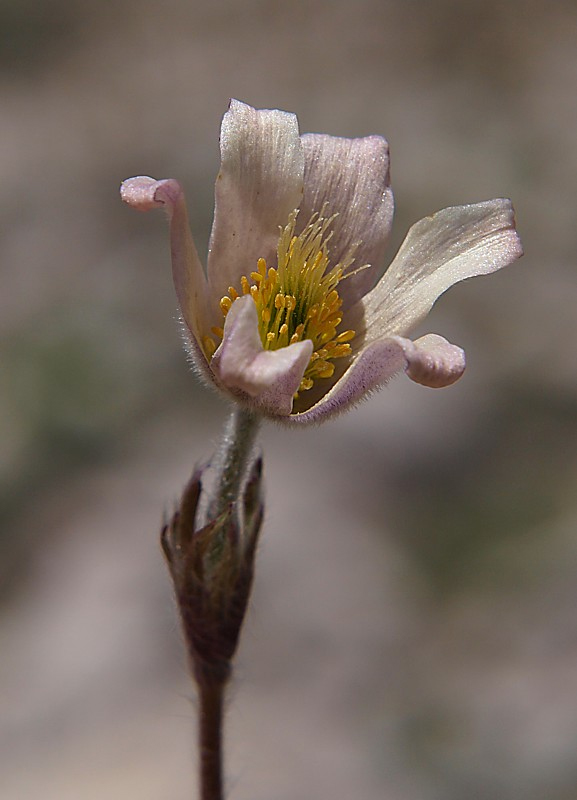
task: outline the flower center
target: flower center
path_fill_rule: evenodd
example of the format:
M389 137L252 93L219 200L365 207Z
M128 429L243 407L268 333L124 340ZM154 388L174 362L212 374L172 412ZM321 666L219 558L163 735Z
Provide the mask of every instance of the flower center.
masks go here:
M268 267L263 257L258 260L257 270L241 278L241 292L252 296L257 309L261 342L265 349L275 350L309 338L313 344L313 352L298 391L310 390L317 379L331 377L335 370L334 360L351 354L350 342L356 333L352 330L336 333L342 321L341 300L337 288L354 259L352 250L341 263L329 269L329 254L327 245L332 235L328 230L335 217L327 218L315 213L301 234L295 235L297 210L290 214L288 223L281 233L277 248L277 267ZM240 293L233 287L228 287L228 294L219 301L224 318ZM205 347L210 354L215 348L214 340L207 336ZM223 328L213 327L211 332L222 340Z

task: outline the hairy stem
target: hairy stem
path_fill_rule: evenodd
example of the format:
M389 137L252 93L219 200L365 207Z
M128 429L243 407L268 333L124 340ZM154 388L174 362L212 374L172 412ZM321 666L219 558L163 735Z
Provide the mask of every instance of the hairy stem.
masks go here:
M199 709L199 740L200 800L223 800L223 708L224 694L230 673L230 661L220 664L221 650L234 652L250 589L250 576L246 585L246 596L236 631L231 632L231 615L234 622L234 615L226 604L215 612L210 600L214 586L209 582L202 586L200 606L193 602L194 614L190 614L191 599L196 600L197 585L193 581L191 593L185 585L184 602L179 599L185 632L191 627L192 635L187 636L194 676L198 687ZM245 493L249 471L254 463L254 444L259 425L259 416L236 407L226 422L220 443L211 462L213 480L206 501L203 524L216 529L218 517L232 505L236 505L235 513L237 534L248 523L244 518L246 500ZM238 585L225 586L224 596L218 593L220 601L229 593L238 605ZM209 648L210 658L198 658L198 649L212 644L220 658ZM189 541L194 545L196 540L194 534ZM180 557L183 551L177 547L176 552ZM235 580L239 576L234 572L230 574ZM252 561L248 572L252 575ZM241 559L239 564L247 570ZM198 500L197 494L192 505Z
M254 445L260 421L260 416L235 406L225 425L221 441L212 462L212 466L215 473L215 483L208 509L208 520L216 519L230 504L238 500L246 478L247 468L250 464Z

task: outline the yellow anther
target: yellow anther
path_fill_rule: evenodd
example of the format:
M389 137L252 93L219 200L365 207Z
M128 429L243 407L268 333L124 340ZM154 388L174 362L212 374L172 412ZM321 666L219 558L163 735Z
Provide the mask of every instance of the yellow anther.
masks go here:
M285 323L283 323L280 327L279 331L279 335L286 335L288 332L288 325Z
M261 257L260 259L259 257L257 264L258 274L260 274L263 279L266 275L267 271L266 263L265 259Z
M337 335L335 341L339 343L350 342L354 337L356 333L352 330L348 330Z
M229 285L228 290L228 294L233 302L235 300L239 297L239 295L235 288Z
M336 367L332 363L325 362L325 366L317 373L320 378L327 378L332 376Z
M211 331L214 335L219 337L222 338L224 334L224 331L222 327L218 327L214 326L211 329Z
M226 296L220 299L220 307L224 316L226 316L232 305L232 301L230 297Z
M258 298L259 292L258 287L254 285L250 287L250 293L253 298L253 299L258 306Z
M283 308L285 304L285 296L280 293L278 293L275 298L275 306L278 310L279 309Z
M242 290L245 295L250 293L250 284L246 276L243 275L241 278L241 284Z
M254 271L250 273L250 277L258 284L260 284L263 278L263 276L258 272Z
M261 315L262 320L267 324L270 322L271 316L271 310L267 307L262 310Z
M214 341L211 337L205 336L202 341L204 350L207 357L210 359L214 353L216 349L216 345Z
M272 342L275 338L275 333L273 332L268 332L266 336L266 338L268 342Z
M303 378L300 384L299 389L301 391L303 391L310 390L314 384L313 380L309 378Z

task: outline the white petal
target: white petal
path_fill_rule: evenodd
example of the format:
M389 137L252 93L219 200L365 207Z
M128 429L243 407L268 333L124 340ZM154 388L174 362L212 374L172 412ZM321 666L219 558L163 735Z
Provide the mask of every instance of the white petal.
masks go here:
M202 347L202 335L207 329L206 323L207 289L205 276L189 228L185 198L182 188L176 180L168 179L159 181L147 176L140 176L125 180L121 186L121 196L124 202L138 210L145 211L160 207L166 207L170 222L170 237L173 280L183 320L186 326L185 339L189 352L194 364L205 378L212 378Z
M245 398L245 402L267 414L275 416L291 414L293 397L299 386L312 353L312 342L307 340L273 351L264 351L258 332L258 321L255 303L249 295L235 301L227 314L223 340L212 359L211 366L223 387Z
M375 341L360 352L340 379L315 405L303 412L294 414L281 421L293 424L319 423L334 415L344 412L384 385L396 374L404 369L414 381L433 388L440 388L452 384L462 375L465 368L465 358L462 349L450 343L441 336L430 334L415 341L396 336Z
M339 138L320 134L306 134L301 137L305 156L305 190L298 221L300 226L306 225L313 212L320 212L327 202L326 215L338 213L329 247L332 265L342 260L353 245L358 244L352 269L366 265L370 266L340 284L339 291L346 309L374 285L376 274L381 264L392 224L394 204L390 182L388 144L382 137L376 136L354 139Z
M276 261L276 248L279 236L279 227L287 225L289 214L301 203L303 187L304 159L296 115L276 110L258 110L232 99L228 112L224 115L221 131L221 167L215 186L215 212L209 250L208 275L212 298L218 300L227 293L229 285L238 289L240 277L256 270L258 258L265 258L270 267L272 261Z
M425 317L438 297L452 285L467 278L493 272L511 263L522 255L522 247L514 226L514 214L510 201L505 199L498 199L477 204L448 208L422 220L412 227L393 262L377 285L351 312L365 317L366 342L392 334L406 334ZM354 321L346 324L358 324L357 331L361 330L362 323Z

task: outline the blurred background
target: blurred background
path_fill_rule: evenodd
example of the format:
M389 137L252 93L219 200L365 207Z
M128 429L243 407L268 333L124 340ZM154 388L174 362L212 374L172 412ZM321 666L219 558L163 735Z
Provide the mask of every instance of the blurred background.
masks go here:
M571 800L577 796L577 406L576 335L577 6L568 0L449 0L187 1L0 0L0 327L0 796L9 800L158 800L196 797L193 749L195 710L169 584L157 540L162 513L171 510L196 461L209 456L227 410L221 400L200 386L186 365L179 338L164 216L135 214L118 200L119 181L135 174L180 178L186 187L194 236L204 253L211 223L220 120L232 95L253 105L297 111L302 130L352 136L381 133L390 141L397 210L391 257L410 224L442 207L504 196L513 198L526 256L501 273L461 284L440 300L421 332L438 331L467 349L469 367L463 380L446 391L427 390L402 377L353 412L319 429L295 432L267 426L262 435L269 503L252 608L244 633L227 720L229 797L239 800L477 800Z

